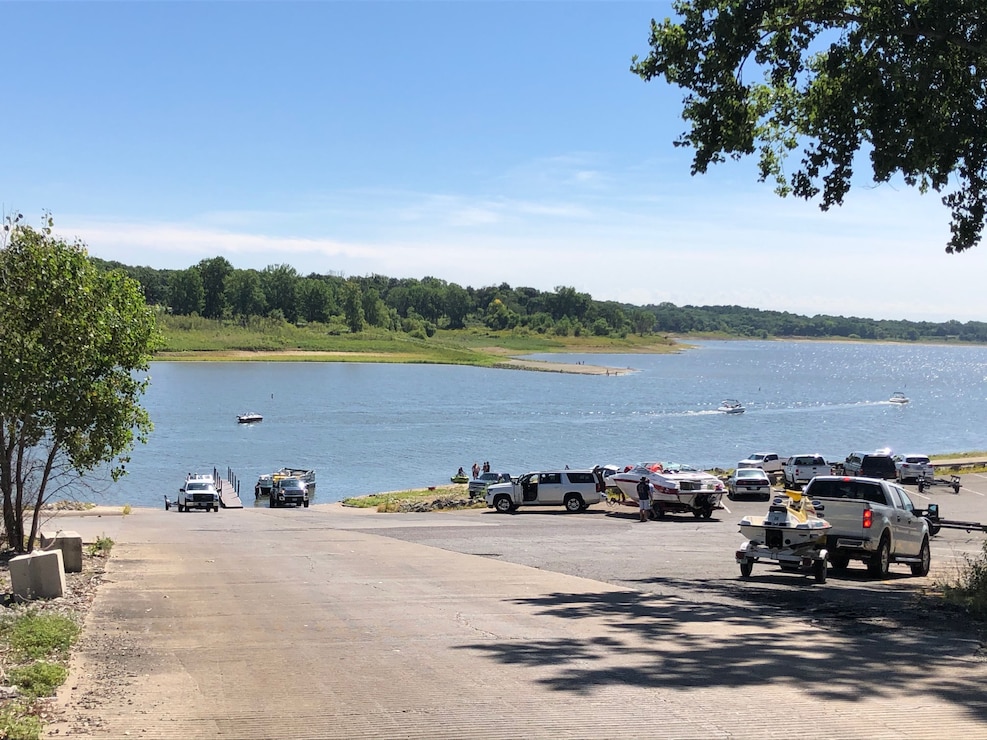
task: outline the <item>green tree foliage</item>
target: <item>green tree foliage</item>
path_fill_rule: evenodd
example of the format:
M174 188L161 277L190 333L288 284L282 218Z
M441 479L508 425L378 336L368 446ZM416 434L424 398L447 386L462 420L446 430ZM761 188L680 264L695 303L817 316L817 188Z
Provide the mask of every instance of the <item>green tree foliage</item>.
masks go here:
M100 466L111 464L114 478L119 477L135 440L144 442L152 424L139 402L147 383L145 372L157 342L154 313L147 305L140 284L118 271L102 272L90 261L82 243L68 244L53 235L50 216L39 231L22 224L19 216L6 218L0 248L0 493L3 499L3 521L8 545L19 551L32 549L38 528L40 510L51 484L65 485ZM29 529L25 529L25 514L33 509Z
M216 257L211 259L206 259L199 262L198 267L202 280L204 292L204 305L202 315L207 318L219 318L223 316L226 305L225 282L233 270L233 266L224 257Z
M269 310L279 310L286 320L292 323L296 322L298 317L297 294L297 285L300 278L295 268L285 264L268 266L261 272L261 283Z
M362 294L359 285L354 281L348 281L343 285L342 294L342 304L346 325L352 333L357 333L363 330L365 323L365 319L363 309Z
M255 270L233 270L227 277L225 281L225 304L233 315L243 320L251 316L265 315L267 310L266 298L261 283L260 274Z
M170 302L173 312L182 315L202 314L205 304L205 295L201 273L196 267L191 267L185 270L173 273L169 279L169 290Z
M910 0L903 2L856 2L849 0L776 0L768 3L733 0L679 0L673 4L678 20L651 21L650 52L644 60L633 57L631 70L647 81L661 77L686 91L682 116L691 127L674 143L694 148L693 174L706 172L709 164L758 153L761 180L774 179L779 194L812 199L821 194L821 209L841 204L850 187L858 155L869 155L874 182L886 183L899 174L908 185L939 192L952 217L947 253L963 251L980 242L987 211L987 6L982 0ZM783 167L789 152L802 148L801 166L789 176Z

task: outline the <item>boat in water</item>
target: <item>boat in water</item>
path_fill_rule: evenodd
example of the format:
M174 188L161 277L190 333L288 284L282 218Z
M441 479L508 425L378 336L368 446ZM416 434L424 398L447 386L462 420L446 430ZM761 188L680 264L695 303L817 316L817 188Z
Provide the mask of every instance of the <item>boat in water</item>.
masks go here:
M714 509L722 508L721 501L725 488L722 481L710 473L677 463L645 462L625 469L608 477L608 485L618 487L626 499L636 503L638 499L637 484L645 477L654 487L651 501L652 509L659 518L668 513L691 513L698 518L710 518Z
M891 396L888 401L893 404L905 404L909 403L910 399L902 392L896 390Z
M831 526L829 522L817 515L815 508L800 492L787 490L785 494L776 496L770 505L766 516L744 516L739 523L740 532L751 542L771 548L796 548L803 545L815 544L825 539L827 533Z
M724 399L718 408L717 411L727 414L741 414L745 412L745 408L737 399Z
M237 421L241 424L247 424L259 422L263 420L263 416L261 414L254 412L249 412L237 416Z

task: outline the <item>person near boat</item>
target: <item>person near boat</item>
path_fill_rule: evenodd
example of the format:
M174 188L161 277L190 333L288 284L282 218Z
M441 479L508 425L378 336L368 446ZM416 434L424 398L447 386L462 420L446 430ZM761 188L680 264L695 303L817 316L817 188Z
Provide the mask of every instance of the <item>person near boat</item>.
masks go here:
M646 477L642 477L636 488L638 496L640 519L643 522L648 521L651 507L651 495L653 490L653 485Z

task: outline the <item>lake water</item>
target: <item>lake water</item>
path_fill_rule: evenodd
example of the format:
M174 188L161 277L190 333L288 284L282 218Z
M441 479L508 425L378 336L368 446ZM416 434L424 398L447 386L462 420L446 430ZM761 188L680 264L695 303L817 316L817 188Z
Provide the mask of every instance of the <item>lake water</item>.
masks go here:
M173 499L186 472L233 469L240 480L244 505L253 505L253 486L258 475L285 466L317 469L316 503L335 501L354 495L447 483L457 467L490 460L493 469L518 474L532 469L660 460L728 468L754 451L815 452L840 460L853 450L889 447L902 452L940 453L987 449L987 347L839 343L736 341L698 343L696 349L673 355L546 355L541 358L631 368L638 372L614 377L440 366L345 363L152 363L152 383L144 401L156 426L148 444L134 450L127 477L98 494L100 503L160 506L165 494ZM723 398L739 398L749 409L743 415L724 415L715 410ZM249 410L264 414L260 424L237 425L236 416ZM889 404L888 397L900 389L912 400L905 406Z

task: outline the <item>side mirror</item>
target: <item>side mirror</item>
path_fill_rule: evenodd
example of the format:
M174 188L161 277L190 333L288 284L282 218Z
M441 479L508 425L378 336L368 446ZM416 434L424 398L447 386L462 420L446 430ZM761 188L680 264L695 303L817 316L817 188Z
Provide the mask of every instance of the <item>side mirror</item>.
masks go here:
M926 510L926 517L933 519L939 519L939 503L930 503Z

